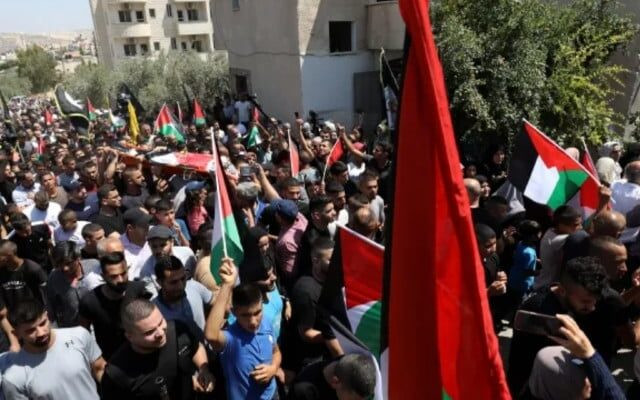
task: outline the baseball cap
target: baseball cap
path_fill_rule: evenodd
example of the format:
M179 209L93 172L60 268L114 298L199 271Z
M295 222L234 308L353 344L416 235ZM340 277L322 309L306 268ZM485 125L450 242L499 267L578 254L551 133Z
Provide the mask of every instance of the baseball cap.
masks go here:
M276 213L280 214L286 218L291 219L295 219L298 213L298 207L294 201L290 200L277 199L273 201L272 200L271 204L274 208Z
M152 217L138 208L132 208L123 213L123 218L125 225L131 225L139 227L148 229L150 221L151 221Z
M156 239L154 238L163 239L169 239L173 237L173 233L172 230L167 227L163 225L156 225L148 232L147 236L147 240Z

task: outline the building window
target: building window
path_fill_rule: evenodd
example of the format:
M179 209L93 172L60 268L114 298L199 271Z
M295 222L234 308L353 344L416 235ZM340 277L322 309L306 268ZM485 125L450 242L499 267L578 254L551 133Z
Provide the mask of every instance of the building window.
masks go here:
M184 17L183 12L182 10L177 10L177 17L178 21L182 22L184 21Z
M176 38L171 38L171 47L173 50L177 50L177 43Z
M172 6L169 4L167 4L166 7L166 13L167 17L172 17Z
M149 9L149 14L150 18L156 18L155 9Z
M134 44L125 44L124 46L124 50L125 56L135 56L136 54L136 45Z
M186 51L188 47L187 48L187 43L185 42L181 42L181 47L183 51Z
M140 45L141 55L147 55L149 52L149 48L148 44L144 44L144 43Z
M354 24L350 21L330 21L329 24L330 48L330 53L349 52L353 50L353 36L352 29Z
M131 14L130 11L126 10L120 10L119 12L118 10L119 20L122 23L128 23L132 22L131 18Z
M199 40L195 40L197 41L193 41L191 47L192 49L198 52L202 52L202 42Z
M188 10L187 11L187 16L189 21L196 21L199 19L198 16L198 10L194 9L190 9Z
M156 51L160 51L160 42L154 42L154 50Z
M140 23L145 22L144 15L144 11L135 11L136 17L136 21Z
M233 11L238 11L240 8L240 0L232 0L232 5Z

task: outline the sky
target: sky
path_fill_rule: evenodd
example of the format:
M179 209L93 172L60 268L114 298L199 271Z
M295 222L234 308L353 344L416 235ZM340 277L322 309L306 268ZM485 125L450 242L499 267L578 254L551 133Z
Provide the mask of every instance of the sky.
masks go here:
M0 0L0 32L42 33L55 32L64 32L85 29L92 29L92 21L89 4L89 0Z

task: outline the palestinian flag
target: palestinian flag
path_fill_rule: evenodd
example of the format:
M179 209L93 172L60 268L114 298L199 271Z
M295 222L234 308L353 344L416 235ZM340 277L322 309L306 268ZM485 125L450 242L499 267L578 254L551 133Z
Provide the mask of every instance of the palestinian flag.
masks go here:
M288 143L290 159L291 176L295 177L299 174L300 170L300 162L298 150L296 144L293 142L290 132L288 134Z
M238 228L233 213L224 175L224 170L218 155L216 142L212 133L212 142L213 160L212 165L215 173L217 190L216 191L216 200L214 222L214 226L212 236L212 244L210 269L215 279L217 284L221 283L219 272L221 261L223 257L229 257L233 259L236 266L240 266L244 256L244 252Z
M183 152L174 152L150 157L150 163L171 167L181 167L194 170L202 173L202 172L206 173L213 159L211 154Z
M250 149L259 145L262 141L259 133L259 129L255 122L252 122L252 126L246 138L246 145L247 149Z
M91 102L89 98L86 99L86 104L87 114L89 121L94 121L97 119L97 115L96 111Z
M379 363L383 352L381 339L382 327L381 322L383 287L384 247L345 227L338 226L335 238L335 247L319 303L323 310L328 316L328 321L336 337L339 341L345 353L356 352L368 352ZM378 380L380 394L376 398L382 399L382 390L386 377Z
M90 121L87 116L85 108L79 101L75 99L59 85L55 89L55 101L58 109L61 115L69 119L70 123L73 125L77 132L83 135L88 133Z
M193 102L193 111L194 109L193 118L193 123L197 126L205 126L206 124L206 119L202 109L201 106L197 100L198 99L194 99Z
M569 155L558 145L527 121L524 121L524 130L519 133L515 140L514 157L511 161L508 176L509 181L527 197L535 202L549 206L553 210L566 203L586 185L599 186L598 181L578 162Z
M165 136L172 136L179 142L184 142L185 140L184 135L180 128L180 124L176 121L171 112L166 104L163 104L157 117L155 123L155 129L160 135Z

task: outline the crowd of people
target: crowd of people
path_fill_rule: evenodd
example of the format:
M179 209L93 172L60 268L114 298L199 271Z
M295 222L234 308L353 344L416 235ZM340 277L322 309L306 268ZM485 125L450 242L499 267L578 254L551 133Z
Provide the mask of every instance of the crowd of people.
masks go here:
M318 305L333 252L337 226L346 226L365 237L384 245L391 191L392 146L383 125L371 133L357 125L348 130L337 122L296 119L292 124L265 117L253 118L255 104L242 95L237 101L217 99L206 124L183 123L185 140L161 135L146 121L133 138L126 126L114 126L106 115L91 123L89 134L81 134L44 99L30 98L9 104L10 118L0 131L0 371L2 394L7 399L324 399L369 399L376 388L376 366L367 354L345 354ZM484 164L467 161L461 171L468 194L495 332L512 325L520 310L553 316L561 327L553 334L542 335L515 329L505 362L509 387L514 399L555 400L626 398L609 371L618 349L640 345L640 243L640 150L631 147L624 156L622 144L611 142L604 145L596 165L601 184L599 209L583 210L575 200L554 210L524 199L522 205L498 194L507 182L507 155L503 147L492 148ZM218 266L211 265L217 183L213 174L149 162L153 155L175 152L211 153L214 138L245 250L241 265L226 257ZM635 359L636 380L627 393L628 399L640 398L640 352ZM296 143L300 173L292 174L290 143ZM345 150L340 160L329 159L337 142ZM578 160L578 149L566 149Z
M159 134L142 115L138 137L132 137L127 127L114 126L107 114L91 123L90 132L81 134L46 99L28 98L9 104L9 116L0 130L0 359L1 397L8 399L272 399L369 399L376 387L376 367L370 355L346 354L321 317L318 301L334 246L333 238L339 223L382 244L392 147L385 140L366 145L359 125L348 131L338 123L297 120L292 125L269 118L254 119L254 105L243 96L229 107L218 100L206 125L184 124L184 140ZM178 170L148 161L154 155L177 152L212 153L212 136L216 142L245 249L241 266L229 258L222 259L217 280L212 273L211 258L217 184L213 175L184 166ZM288 147L290 136L299 149L299 174L292 176ZM327 166L328 155L338 139L348 151L344 158ZM248 144L249 133L258 130L258 139Z
M635 379L625 394L611 375L612 362L620 349L635 349L640 343L640 261L638 249L640 198L640 153L636 145L630 145L626 155L620 142L608 142L601 147L595 167L600 183L598 208L594 210L580 208L580 195L554 210L523 198L509 196L508 172L504 148L492 148L484 164L469 163L463 168L464 182L469 197L479 250L483 263L488 298L496 332L500 332L505 325L513 325L515 329L508 349L507 378L512 396L519 399L639 399L640 352L636 353L633 370L625 371ZM529 328L519 329L518 313L524 318L530 312L556 317L560 328L553 330L553 324L539 323L546 333L532 332ZM580 150L568 147L565 152L576 160L580 160Z

